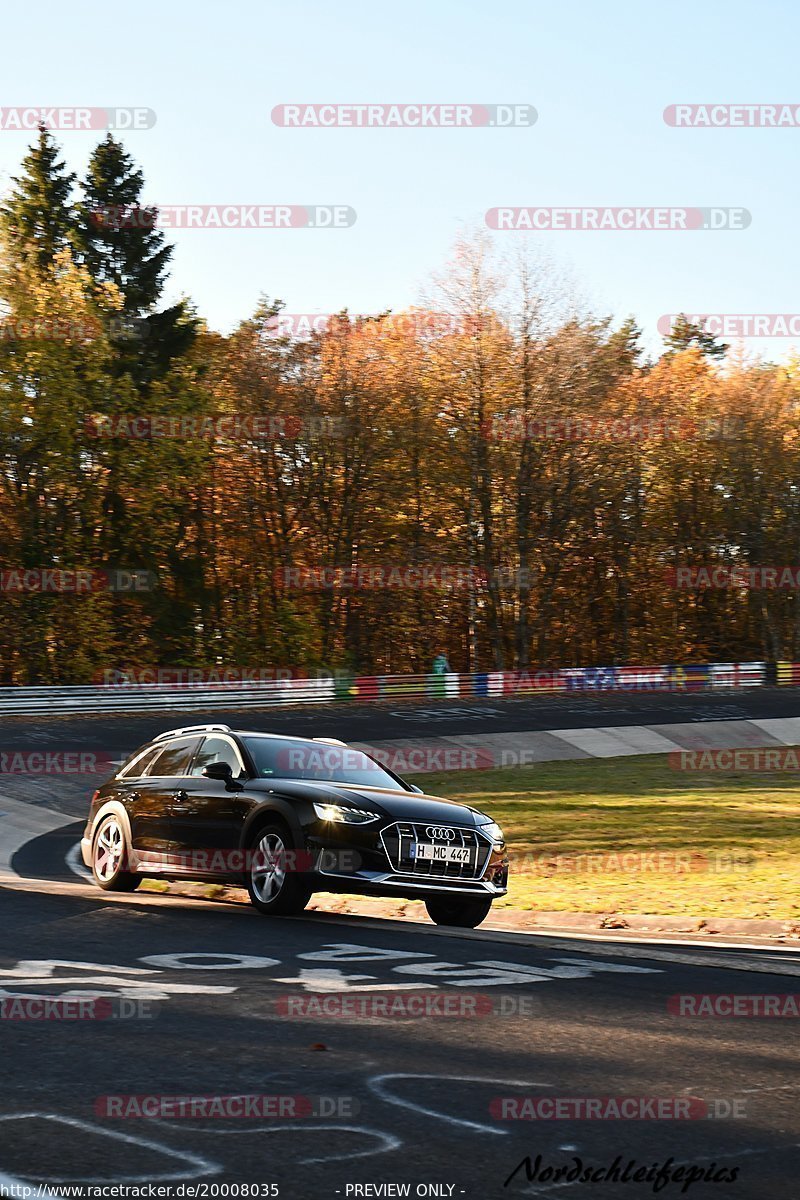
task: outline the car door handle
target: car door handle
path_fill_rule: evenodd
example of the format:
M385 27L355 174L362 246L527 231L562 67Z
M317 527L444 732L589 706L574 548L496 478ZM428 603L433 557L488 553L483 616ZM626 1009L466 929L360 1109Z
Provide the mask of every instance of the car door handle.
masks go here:
M189 795L187 791L183 789L180 789L173 793L174 798L179 802L183 802L188 801Z

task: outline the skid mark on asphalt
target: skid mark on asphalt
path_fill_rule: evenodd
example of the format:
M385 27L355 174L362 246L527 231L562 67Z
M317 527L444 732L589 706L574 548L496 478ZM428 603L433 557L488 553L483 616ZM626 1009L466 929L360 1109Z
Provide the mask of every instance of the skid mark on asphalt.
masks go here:
M523 1087L527 1088L542 1087L548 1088L552 1085L540 1082L456 1075L407 1073L387 1073L370 1077L367 1082L371 1091L380 1098L390 1104L414 1111L427 1117L431 1117L459 1127L471 1129L480 1132L504 1136L508 1136L509 1130L460 1118L400 1097L390 1091L386 1085L393 1080L431 1080L466 1083L499 1084L508 1087Z
M155 1177L163 1181L174 1181L195 1178L203 1174L220 1174L222 1166L196 1154L172 1148L150 1140L104 1128L73 1118L51 1113L34 1111L0 1115L0 1122L25 1121L38 1120L51 1122L79 1130L92 1137L106 1137L136 1148L149 1150L186 1164L191 1169L158 1174L151 1169L146 1175L119 1176L118 1170L107 1176L88 1177L83 1175L77 1178L80 1183L86 1185L150 1183ZM64 1184L65 1176L51 1177L26 1174L26 1178L42 1184Z

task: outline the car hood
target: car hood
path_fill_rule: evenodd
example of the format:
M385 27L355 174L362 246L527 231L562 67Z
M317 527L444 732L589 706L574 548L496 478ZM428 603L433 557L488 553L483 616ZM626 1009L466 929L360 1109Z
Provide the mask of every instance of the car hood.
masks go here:
M259 790L268 790L289 798L303 799L320 803L348 803L395 820L452 824L474 826L490 819L478 810L455 801L399 790L395 791L320 781L271 779L259 781Z

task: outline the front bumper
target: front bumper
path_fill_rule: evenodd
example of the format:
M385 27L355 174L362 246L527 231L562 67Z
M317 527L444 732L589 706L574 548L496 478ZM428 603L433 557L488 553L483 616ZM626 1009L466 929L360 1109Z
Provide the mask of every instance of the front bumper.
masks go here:
M412 898L440 896L444 893L493 899L507 894L508 860L505 844L494 842L477 827L453 826L449 844L470 848L470 864L420 862L411 851L411 844L423 835L413 822L393 822L367 838L362 831L350 840L343 830L326 830L325 835L309 838L309 848L315 857L315 887L319 890Z

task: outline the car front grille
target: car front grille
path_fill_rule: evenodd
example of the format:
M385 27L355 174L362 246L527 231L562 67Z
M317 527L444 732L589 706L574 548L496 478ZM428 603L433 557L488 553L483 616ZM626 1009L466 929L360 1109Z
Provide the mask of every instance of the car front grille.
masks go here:
M474 880L482 878L491 850L491 841L473 829L456 826L435 826L439 829L453 834L451 838L433 837L427 834L428 823L398 822L382 831L381 839L392 869L398 873L419 878L459 880ZM412 846L421 842L458 847L470 848L470 863L442 862L419 859L412 854Z

